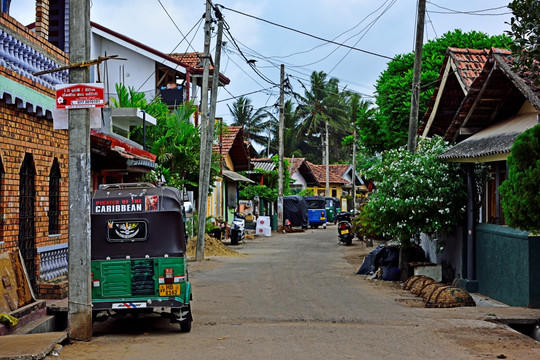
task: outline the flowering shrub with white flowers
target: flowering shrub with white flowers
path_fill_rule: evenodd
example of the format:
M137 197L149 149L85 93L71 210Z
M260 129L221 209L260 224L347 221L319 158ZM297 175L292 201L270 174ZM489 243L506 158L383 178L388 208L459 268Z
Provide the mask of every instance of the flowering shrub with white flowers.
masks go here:
M376 180L376 189L371 195L364 209L369 212L371 219L382 233L392 236L404 246L418 241L420 233L434 235L452 231L464 216L467 196L463 173L460 169L459 165L447 162L436 157L449 148L441 137L422 139L418 145L417 152L413 154L404 148L395 149L384 152L380 162L369 169L366 175Z

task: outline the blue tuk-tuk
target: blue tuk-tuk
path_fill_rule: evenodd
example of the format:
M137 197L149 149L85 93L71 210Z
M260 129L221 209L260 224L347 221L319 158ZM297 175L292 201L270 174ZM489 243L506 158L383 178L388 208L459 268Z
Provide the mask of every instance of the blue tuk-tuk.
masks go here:
M327 221L326 212L326 202L325 197L319 196L307 196L305 197L308 207L308 215L309 225L313 228L317 228L322 225L325 229Z

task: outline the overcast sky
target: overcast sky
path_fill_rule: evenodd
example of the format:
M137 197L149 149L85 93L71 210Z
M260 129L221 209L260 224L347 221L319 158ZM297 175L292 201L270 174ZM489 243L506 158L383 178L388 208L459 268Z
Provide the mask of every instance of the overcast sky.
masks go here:
M221 89L218 96L217 116L230 123L231 117L226 104L233 104L230 98L249 93L255 109L276 104L279 97L279 92L280 64L284 63L294 91L303 93L299 80L309 85L309 76L314 71L323 71L339 79L341 85L362 94L373 95L375 82L391 57L399 54L411 52L413 48L417 0L213 0L216 4L321 38L335 41L365 51L353 50L319 40L227 9L223 9L224 18L229 27L230 34L225 33L224 39L227 43L222 54L221 71L232 81L226 90ZM206 2L199 0L91 0L91 20L165 53L203 51L203 16ZM457 28L467 31L476 30L492 35L499 35L509 28L510 13L506 6L510 0L428 0L424 41L431 40ZM12 0L10 15L25 25L35 20L35 0ZM264 79L250 67L231 41L231 34L247 59L253 59ZM214 55L215 37L211 48Z

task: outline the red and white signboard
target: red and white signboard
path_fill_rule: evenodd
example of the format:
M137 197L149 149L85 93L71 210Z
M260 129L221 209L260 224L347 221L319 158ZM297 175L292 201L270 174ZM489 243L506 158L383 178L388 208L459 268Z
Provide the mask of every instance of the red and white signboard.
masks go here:
M56 108L59 109L96 108L105 107L104 94L104 88L103 83L93 83L91 84L72 84L58 85L56 88Z

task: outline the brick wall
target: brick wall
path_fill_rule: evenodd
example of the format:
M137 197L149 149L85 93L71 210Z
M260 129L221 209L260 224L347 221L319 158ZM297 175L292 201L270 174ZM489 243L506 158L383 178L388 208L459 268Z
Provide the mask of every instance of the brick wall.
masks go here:
M52 121L29 113L24 109L19 109L16 105L8 104L0 97L0 159L5 175L1 178L0 211L2 215L0 222L0 252L12 250L18 246L19 222L19 172L26 153L31 153L35 166L35 176L34 181L36 193L34 201L35 247L67 243L68 239L68 134L66 130L54 130ZM0 13L0 27L28 45L58 62L67 64L68 58L65 53L32 32L7 14ZM55 156L58 160L61 174L60 189L60 208L59 229L60 235L49 236L48 230L49 182L49 175ZM0 65L0 76L13 80L43 94L54 97L54 91ZM35 267L36 271L35 278L39 280L39 259L36 251Z
M36 247L51 245L67 242L68 224L68 135L66 130L52 130L52 121L36 117L18 109L15 105L10 105L0 100L0 156L4 170L4 176L2 180L2 196L0 200L0 207L4 216L2 233L0 231L0 240L5 243L0 246L0 250L9 250L18 246L19 180L20 168L26 152L32 154L35 166L35 186L36 192L35 203L35 231ZM58 160L61 173L60 189L61 193L60 204L61 215L59 220L60 236L49 237L48 230L48 217L49 175L55 156Z

